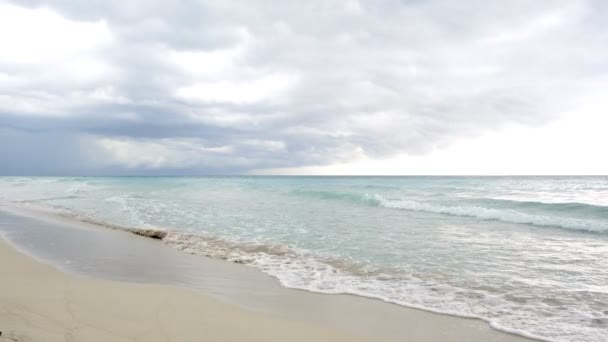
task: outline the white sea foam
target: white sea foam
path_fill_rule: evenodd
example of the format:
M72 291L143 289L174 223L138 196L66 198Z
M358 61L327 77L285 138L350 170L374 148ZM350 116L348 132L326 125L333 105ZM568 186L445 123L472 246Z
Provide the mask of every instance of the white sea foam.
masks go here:
M439 283L431 279L426 279L402 273L388 274L355 263L328 257L322 257L306 250L300 250L284 245L271 244L267 245L226 240L206 235L170 232L164 240L169 245L186 252L248 265L276 278L285 287L313 292L328 294L347 294L377 299L390 303L433 312L453 315L466 318L475 318L487 321L496 329L515 334L544 341L551 341L551 339L531 332L538 324L530 314L526 322L521 322L521 315L512 304L495 296L489 296L481 291L469 291L465 289ZM548 336L561 334L554 327L543 329ZM567 327L564 332L575 322L561 322ZM471 303L470 298L476 298L478 303ZM502 315L494 315L494 311L501 311ZM522 327L517 329L512 326Z
M497 220L507 222L522 224L529 224L537 226L556 227L560 228L585 231L599 233L604 233L608 232L608 221L604 221L560 216L550 216L529 214L514 210L504 209L496 209L477 206L445 206L407 200L387 200L378 195L377 198L381 206L388 208L410 210L477 218L487 220Z

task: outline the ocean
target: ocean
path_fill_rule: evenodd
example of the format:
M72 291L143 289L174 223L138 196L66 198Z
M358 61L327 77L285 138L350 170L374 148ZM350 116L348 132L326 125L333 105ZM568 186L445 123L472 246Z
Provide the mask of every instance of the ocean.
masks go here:
M24 207L113 228L159 230L165 244L189 253L246 264L274 277L285 287L330 294L350 294L445 314L483 319L497 329L550 341L608 341L608 177L238 177L0 177L0 201L3 205Z

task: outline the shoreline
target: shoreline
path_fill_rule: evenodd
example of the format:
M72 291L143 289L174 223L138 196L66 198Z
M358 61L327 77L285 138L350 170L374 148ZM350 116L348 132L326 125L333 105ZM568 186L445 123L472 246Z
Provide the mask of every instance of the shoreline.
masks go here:
M259 285L265 293L252 300L250 295L242 292L247 288L237 289L238 295L231 293L226 302L247 310L251 309L258 314L264 315L269 313L280 318L331 329L336 328L340 331L346 331L355 335L376 338L371 340L396 341L402 338L407 338L422 341L456 341L465 339L475 341L529 341L530 339L506 332L493 329L485 321L429 312L425 310L410 308L354 295L328 295L283 287L272 277L273 286L270 282ZM113 231L128 240L154 242L161 248L175 251L181 254L187 254L160 243L155 239L144 239L133 234L125 234L121 231ZM239 272L246 269L262 275L258 270L240 265L215 260L214 263L231 265L227 272ZM81 223L67 222L68 218L46 218L66 225L83 226ZM107 278L98 274L85 281L105 282ZM407 328L390 332L376 330L388 330L404 323ZM350 313L349 305L359 309L359 313ZM157 286L146 284L127 284L133 286ZM82 278L77 275L67 273L66 277ZM249 275L245 275L248 285L252 283ZM203 289L202 293L195 292L204 297L207 291ZM371 324L369 330L360 324ZM156 281L144 280L143 283L155 283ZM225 295L219 295L219 299L226 299ZM171 288L192 291L181 287ZM252 282L257 282L262 278L258 277ZM340 316L340 318L332 318L333 314ZM46 258L37 258L44 263ZM193 256L198 260L205 257ZM276 292L282 295L274 298ZM319 302L328 302L331 304L319 304ZM261 292L257 287L253 292ZM315 318L321 310L322 315ZM36 217L38 221L45 217ZM32 254L22 250L23 253ZM372 315L381 317L368 317ZM132 281L127 279L127 283Z
M295 322L248 311L223 303L195 291L176 287L147 284L134 284L101 280L86 279L64 274L48 265L40 263L12 248L4 239L0 239L0 266L4 278L0 285L0 341L165 341L169 340L192 341L202 337L217 341L247 340L252 341L282 341L286 340L303 341L365 341L365 339L333 329Z

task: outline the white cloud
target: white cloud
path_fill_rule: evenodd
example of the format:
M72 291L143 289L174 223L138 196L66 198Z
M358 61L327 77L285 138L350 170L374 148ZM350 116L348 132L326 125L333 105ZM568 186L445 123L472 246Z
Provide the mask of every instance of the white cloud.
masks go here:
M209 147L200 142L195 139L173 139L151 140L143 140L108 138L100 138L95 141L97 145L106 156L106 163L110 165L120 165L131 169L136 168L152 169L159 168L184 168L202 164L206 162L210 155L220 155L232 152L231 146L223 146Z
M210 51L204 50L171 50L168 55L168 58L175 68L183 72L188 76L195 78L200 77L222 78L227 74L234 74L238 73L238 68L244 66L243 61L238 59L243 58L252 43L252 38L246 29L240 29L241 40L236 45L229 48L219 49L215 49Z
M21 7L0 3L0 45L3 51L0 55L0 63L21 65L61 63L67 59L94 50L101 44L108 44L112 39L112 34L104 21L88 22L80 22L67 19L48 8L25 9Z
M532 127L516 124L473 138L464 139L424 155L413 155L403 154L384 159L374 159L360 155L357 161L324 166L255 170L253 174L282 174L299 175L304 174L327 175L459 175L602 175L608 174L608 159L604 157L608 143L608 136L605 131L608 126L608 116L604 115L608 110L608 101L603 94L588 94L576 111L565 114L559 119L549 124L538 127Z
M523 23L505 30L505 29L493 33L480 41L484 43L495 44L510 44L535 38L554 32L567 24L572 24L573 21L579 20L582 16L585 9L580 2L573 1L570 5L563 8L539 15L530 19Z
M102 20L91 22L66 19L54 11L46 7L31 9L0 3L0 44L2 51L0 55L0 89L0 111L13 112L43 116L62 116L69 115L71 110L83 104L89 104L93 97L86 98L81 95L87 92L100 92L96 90L85 89L117 76L113 66L98 54L113 43L113 36L106 22ZM66 91L65 87L72 88Z
M47 132L45 136L69 135L73 141L92 136L104 153L109 169L131 172L183 168L196 173L212 169L230 172L270 169L336 173L480 173L501 171L562 173L568 171L601 169L603 164L592 155L578 154L555 139L565 134L565 127L579 127L579 137L571 139L583 150L599 152L589 139L603 114L585 107L592 92L608 92L608 41L605 3L579 0L486 2L425 0L421 1L251 1L236 3L214 0L169 2L144 0L83 2L75 0L36 0L0 2L0 125L13 129L13 139L34 139L30 131ZM11 155L12 164L27 164L38 153ZM562 164L557 151L568 151L578 163ZM546 157L548 162L540 164L531 151ZM555 143L540 144L533 141L536 136ZM558 124L562 117L569 117L567 124ZM56 147L70 150L67 142ZM505 154L510 163L496 157Z
M239 143L246 145L256 148L264 150L273 152L278 151L284 151L286 148L286 144L282 141L268 140L252 139L248 140Z
M219 75L234 66L236 62L235 60L241 52L237 49L226 49L228 50L209 51L172 51L168 56L175 65L175 67L190 75L198 76L203 75Z
M247 104L262 102L279 102L283 100L289 90L293 85L295 81L294 77L282 74L272 74L249 80L247 79L241 79L232 81L224 80L204 82L198 82L191 85L181 87L176 90L175 94L178 98L194 102L213 103L224 103Z

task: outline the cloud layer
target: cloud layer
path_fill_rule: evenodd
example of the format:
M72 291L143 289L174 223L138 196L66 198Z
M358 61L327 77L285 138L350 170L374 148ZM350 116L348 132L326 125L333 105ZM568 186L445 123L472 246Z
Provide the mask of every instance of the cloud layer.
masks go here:
M607 4L602 1L512 1L501 3L482 1L317 1L162 1L158 0L100 1L30 0L0 2L0 155L9 165L0 168L0 173L95 173L239 173L262 169L343 163L366 157L381 158L401 153L420 155L464 137L474 137L510 124L541 125L580 105L584 94L608 85L608 37Z

